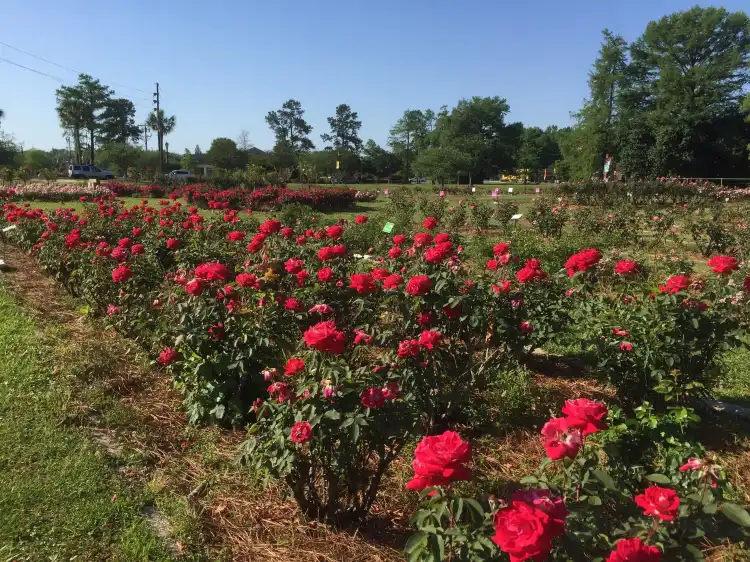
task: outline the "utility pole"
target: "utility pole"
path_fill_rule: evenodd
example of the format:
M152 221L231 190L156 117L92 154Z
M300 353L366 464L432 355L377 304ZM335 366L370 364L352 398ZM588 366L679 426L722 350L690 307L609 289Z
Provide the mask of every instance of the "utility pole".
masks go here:
M163 137L160 110L160 104L159 83L156 83L156 91L154 94L154 103L156 107L157 134L157 138L159 155L159 166L158 170L160 178L163 176Z
M148 133L148 126L145 122L143 126L144 131L143 134L145 146L145 151L148 151L148 139L150 135Z

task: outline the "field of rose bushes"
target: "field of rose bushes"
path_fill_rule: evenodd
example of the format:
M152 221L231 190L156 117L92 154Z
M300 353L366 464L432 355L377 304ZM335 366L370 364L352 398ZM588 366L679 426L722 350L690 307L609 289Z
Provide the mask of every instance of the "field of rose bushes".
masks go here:
M240 214L235 193L213 194L201 205L220 211L201 215L194 193L128 207L110 197L88 199L81 213L66 208L47 213L16 202L2 205L3 239L28 251L45 270L115 328L145 348L183 394L187 421L249 428L240 452L244 469L271 482L283 482L305 516L337 526L365 525L394 461L413 449L413 476L406 487L419 497L404 555L407 560L605 560L611 562L701 559L709 545L747 541L750 524L743 493L697 438L702 424L698 405L722 384L725 354L746 345L750 320L749 212L700 193L648 188L650 193L575 191L566 186L555 197L535 199L524 224L511 223L513 200L494 205L468 199L457 204L396 190L382 214L339 221L296 206L262 222ZM513 375L526 369L537 349L572 349L590 372L616 389L611 404L577 396L556 405L538 435L546 453L536 471L505 487L512 493L499 495L490 475L472 470L472 442L490 430L494 409L508 409L508 419L524 416L523 396L511 401ZM382 231L385 220L394 224L392 232ZM271 200L287 195L262 191ZM427 217L414 225L417 212Z

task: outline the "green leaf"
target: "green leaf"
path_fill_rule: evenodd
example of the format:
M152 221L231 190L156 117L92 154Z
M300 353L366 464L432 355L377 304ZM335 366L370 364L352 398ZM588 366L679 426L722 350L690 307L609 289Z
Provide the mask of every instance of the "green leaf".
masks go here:
M648 480L660 484L671 484L671 479L664 475L657 473L653 473L655 474L650 474L645 477Z
M426 546L428 540L428 536L426 533L419 531L411 536L408 540L405 546L404 551L409 553L420 547Z
M534 476L524 476L520 481L521 484L536 484L538 483L538 479Z
M689 552L693 557L694 560L705 560L705 559L702 552L696 547L693 545L689 544L685 546L685 550Z
M436 561L443 561L445 557L445 551L444 538L440 535L435 534L430 537L430 543L431 549L433 556Z
M598 506L602 505L602 502L599 496L598 496L593 495L588 497L588 503L593 506Z
M727 518L741 526L750 527L750 514L742 507L733 503L725 502L721 504L721 511Z
M703 512L711 515L716 513L718 506L716 503L708 503L703 506Z
M617 488L614 481L609 474L603 471L594 468L591 472L597 480L599 480L607 489L615 491L617 490Z

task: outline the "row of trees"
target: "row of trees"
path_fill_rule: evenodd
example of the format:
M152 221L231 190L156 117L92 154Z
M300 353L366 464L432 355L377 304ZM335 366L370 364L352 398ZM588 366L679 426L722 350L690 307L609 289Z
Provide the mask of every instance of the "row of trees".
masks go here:
M124 145L138 142L150 129L164 135L169 134L175 127L177 119L173 116L166 116L163 110L152 112L148 117L144 126L135 123L135 107L132 101L126 98L116 97L114 90L87 74L80 74L77 83L72 86L61 86L56 92L57 105L56 109L64 135L73 145L74 162L83 163L83 144L87 144L88 154L87 162L95 163L95 147L115 144Z
M677 175L689 177L749 176L748 157L750 96L743 102L744 90L750 82L750 20L744 12L731 13L722 8L696 8L672 14L648 24L643 35L629 45L622 37L608 30L604 30L602 47L589 76L590 95L576 116L576 126L560 137L563 172L574 178L587 178L602 168L605 153L613 154L619 170L628 176Z

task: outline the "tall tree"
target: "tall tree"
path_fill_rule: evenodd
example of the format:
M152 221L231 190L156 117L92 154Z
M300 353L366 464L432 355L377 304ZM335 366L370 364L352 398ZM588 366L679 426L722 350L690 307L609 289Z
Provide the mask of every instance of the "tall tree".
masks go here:
M747 173L746 151L747 133L742 122L741 102L745 86L750 82L750 20L744 12L729 12L723 8L697 6L688 10L671 14L648 24L645 32L630 48L632 61L627 78L627 86L621 97L621 137L625 153L634 152L649 162L650 172L688 176Z
M247 152L254 147L253 143L249 140L249 132L243 129L238 136L236 143L237 147L240 151Z
M142 133L141 127L135 123L135 107L132 101L124 98L115 98L106 101L102 112L100 116L100 127L99 136L100 142L107 143L126 143L129 141L137 142L141 137Z
M402 116L391 129L388 143L396 154L400 157L402 161L404 178L408 179L410 177L411 165L414 159L421 140L425 138L427 134L426 120L424 114L421 110L406 110Z
M78 83L77 87L80 92L83 101L84 117L84 128L87 128L89 139L89 160L91 164L95 164L95 140L100 128L100 112L105 108L113 93L108 87L104 85L98 80L86 74L81 74L78 79Z
M164 137L172 132L176 126L176 116L171 116L167 117L163 109L160 108L158 112L154 110L149 115L146 121L147 127L157 132L157 146L161 146Z
M61 86L56 92L57 105L56 108L61 127L69 133L74 145L75 163L82 163L81 137L81 132L86 123L86 115L85 104L81 90L76 86Z
M470 159L468 155L453 147L448 146L446 147L433 147L427 148L420 152L415 163L415 168L423 175L439 183L443 186L448 182L457 178L459 175L468 173L470 166Z
M314 149L314 143L306 136L311 133L313 128L303 118L304 112L299 101L291 99L283 104L281 109L276 111L270 111L265 118L269 126L276 136L277 144L283 143L285 149L290 149L295 153L305 152Z
M566 167L574 179L588 179L603 167L605 153L616 153L616 137L618 98L624 85L628 68L627 51L627 44L623 38L605 29L598 57L595 61L589 74L589 97L584 102L584 107L574 115L577 123L573 131L566 136L562 146Z
M206 155L211 164L219 168L232 169L241 167L238 148L236 142L230 139L221 137L213 140Z
M399 159L396 155L382 148L374 140L369 139L363 148L362 155L362 162L363 172L381 178L387 178L390 182L390 177L397 172L400 164Z
M326 118L332 132L322 134L321 139L326 143L331 143L331 146L325 148L332 148L336 150L343 150L358 153L362 147L362 141L359 137L359 133L362 123L358 118L357 112L353 112L348 104L340 104L336 109L335 116Z

